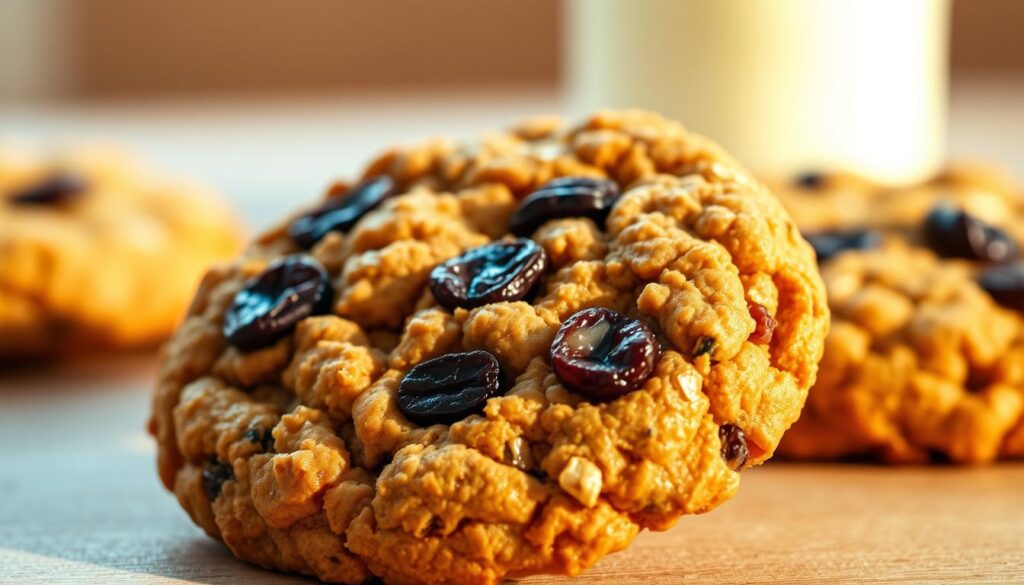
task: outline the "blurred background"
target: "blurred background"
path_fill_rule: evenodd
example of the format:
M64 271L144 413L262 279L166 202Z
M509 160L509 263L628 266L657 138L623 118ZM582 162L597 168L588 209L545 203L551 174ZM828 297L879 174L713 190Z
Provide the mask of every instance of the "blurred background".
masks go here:
M679 79L690 95L713 95L723 80L702 80L712 68L736 70L727 81L736 87L744 65L768 72L755 48L727 62L718 43L737 42L719 37L679 41L685 32L716 19L735 24L740 14L759 16L738 0L704 4L683 0L649 0L633 22L610 19L620 1L490 0L339 2L252 0L0 0L0 136L31 140L96 139L125 143L172 170L200 177L232 196L252 224L263 226L290 206L281 199L314 198L331 177L354 173L375 150L430 134L468 135L534 113L571 113L596 105L644 104L642 99L593 88L601 71L616 73L610 62L619 54L636 63L624 38L655 39L652 70ZM912 0L896 3L873 0L853 3L867 28L852 49L876 48L876 53L853 64L865 70L846 76L856 86L900 52L886 45L906 31L906 43L917 43L916 20L922 14L938 14L925 67L909 61L903 71L936 70L930 79L901 81L898 68L865 91L883 104L887 95L916 96L908 86L926 84L930 106L911 101L870 125L852 116L849 127L836 129L831 135L863 134L855 147L864 150L883 124L897 133L906 111L921 119L910 128L924 159L899 164L920 171L946 156L945 135L948 127L952 153L991 158L1024 172L1024 151L1005 130L1024 121L1024 2L1008 0ZM778 127L753 128L741 112L743 104L763 101L746 90L726 116L707 115L699 103L682 111L686 124L721 141L752 166L775 168ZM770 41L806 35L829 36L823 24L841 29L853 21L838 2L784 0L770 5L796 15L797 6L816 6L818 16L748 23L748 29ZM812 58L797 40L789 43L797 59L782 61L787 70L797 71ZM773 138L772 148L742 142L759 132ZM789 100L792 115L806 117L805 108ZM950 108L946 109L947 29ZM761 103L755 121L773 117ZM669 32L647 35L660 20ZM686 15L703 10L695 26ZM792 83L776 80L776 94ZM684 8L666 19L668 6ZM894 7L904 7L904 16L893 17Z
M0 94L8 103L41 100L75 101L161 99L204 96L346 94L356 92L464 88L529 88L554 91L562 78L564 3L550 0L448 0L441 5L413 0L384 0L376 2L337 2L254 0L146 0L3 0L0 4ZM1024 77L1024 4L1017 0L964 0L953 3L951 59L954 80L981 77Z
M171 175L192 177L224 193L253 232L269 226L322 193L335 177L352 177L381 149L439 134L465 138L536 114L580 115L594 106L653 106L720 141L756 171L777 177L816 166L841 166L889 180L914 181L936 171L949 157L989 160L1024 174L1024 0L107 0L0 0L0 141L50 147L68 141L124 145ZM11 564L29 581L142 583L145 571L202 582L256 582L257 576L199 535L152 475L152 440L143 431L156 359L151 352L131 362L84 359L73 365L0 372L0 582ZM999 568L1011 575L1020 549L1009 544L995 557L990 545L1013 542L1017 518L999 506L1013 497L993 488L1021 484L1007 467L955 491L970 499L942 503L967 525L920 530L958 537L955 562L980 558L992 565L946 576L968 581ZM839 552L878 553L883 568L944 559L891 545L931 541L906 532L910 522L885 507L859 525L884 528L876 549L850 545L848 519L836 517ZM971 479L971 475L933 477L896 475L915 518L944 522L920 496L929 486ZM859 505L835 506L834 487L855 485L843 474L810 486L821 506L795 513L798 520L818 517L814 510L864 510ZM790 569L820 569L797 547L774 559ZM752 500L758 510L798 491L783 485ZM861 558L838 556L832 562L845 570L865 571ZM991 533L976 531L978 505L989 512ZM698 528L693 537L715 551L721 545ZM751 576L726 563L723 571Z

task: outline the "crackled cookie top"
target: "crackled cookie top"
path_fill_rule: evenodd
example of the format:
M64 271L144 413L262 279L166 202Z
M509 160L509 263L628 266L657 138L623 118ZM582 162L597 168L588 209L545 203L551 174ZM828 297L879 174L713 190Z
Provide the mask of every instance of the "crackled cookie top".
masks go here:
M665 529L682 515L707 511L734 495L742 468L766 461L800 410L820 357L828 321L824 293L810 249L774 197L716 146L651 113L607 111L571 129L545 118L467 145L438 141L385 153L369 165L361 182L333 186L326 199L265 234L233 263L207 274L187 319L165 351L151 427L159 442L159 473L197 523L247 561L355 584L375 574L389 583L490 583L535 573L578 573L606 554L625 548L641 528Z
M921 462L935 459L971 463L1024 455L1024 371L1020 367L1024 337L1021 314L1024 309L1024 267L1019 263L1022 197L1016 185L996 172L954 166L927 184L902 189L864 188L866 181L840 176L803 177L799 196L784 190L783 201L803 208L807 236L817 249L828 291L833 322L819 376L800 420L786 436L781 452L799 458L879 457L890 462ZM857 200L871 211L858 217L857 208L848 206L854 185L861 190ZM844 207L852 210L850 217L842 217ZM816 191L820 200L807 206Z
M184 314L196 284L211 263L234 255L240 247L240 230L217 197L203 188L159 178L121 153L95 147L50 155L14 148L0 150L0 287L0 359L28 355L42 355L102 347L121 347L151 343L167 337Z

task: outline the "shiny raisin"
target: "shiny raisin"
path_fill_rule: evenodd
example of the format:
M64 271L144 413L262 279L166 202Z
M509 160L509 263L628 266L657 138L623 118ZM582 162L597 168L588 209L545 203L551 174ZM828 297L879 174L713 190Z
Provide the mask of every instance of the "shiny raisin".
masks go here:
M963 258L993 262L1005 262L1015 259L1018 255L1018 244L1002 229L990 225L962 210L946 205L940 205L931 211L925 220L924 237L927 244L938 254L945 257Z
M881 244L881 237L878 232L870 230L833 230L807 234L805 237L815 250L819 262L823 262L828 260L842 252L849 250L870 250Z
M720 426L719 435L721 443L721 455L727 466L734 471L739 471L747 464L749 457L749 448L747 444L744 431L734 424L727 423Z
M613 400L641 386L652 373L660 353L659 345L651 328L643 322L606 308L591 308L575 313L564 322L557 334L551 347L551 359L554 372L566 387L595 401Z
M211 502L218 497L225 482L234 479L233 468L229 465L218 462L214 462L202 470L202 486L206 495Z
M588 217L599 224L603 223L619 194L619 187L614 181L585 177L564 177L550 181L525 199L510 220L511 233L521 236L528 236L548 220L570 217Z
M303 248L308 249L321 240L327 233L333 231L346 232L362 217L396 192L394 181L389 176L379 176L364 181L352 187L340 195L333 195L327 199L317 208L308 212L294 220L289 227L289 235L295 243Z
M748 311L755 324L755 331L749 336L749 341L756 344L766 345L770 343L772 339L774 331L778 324L777 320L771 315L767 308L762 305L748 301Z
M297 254L283 258L272 263L259 275L248 281L236 295L224 318L223 334L233 346L244 351L250 351L270 345L291 331L298 322L309 316L329 312L331 307L332 289L328 274L318 262L309 256Z
M488 399L501 394L501 371L497 358L488 352L478 350L469 352L448 354L420 363L409 371L400 383L398 391L398 408L409 420L424 426L441 423L450 424L482 411Z
M997 302L1002 305L1020 311L1024 311L1024 264L1017 263L1006 265L993 266L984 271L978 278L979 285Z
M67 203L83 196L87 190L87 182L83 177L70 173L65 172L52 175L44 180L34 184L12 196L9 200L13 205L55 205Z
M435 267L430 274L430 289L439 303L448 309L463 308L473 308L490 303L521 300L529 294L543 274L547 266L547 257L543 249L532 240L521 238L514 241L499 241L470 250Z

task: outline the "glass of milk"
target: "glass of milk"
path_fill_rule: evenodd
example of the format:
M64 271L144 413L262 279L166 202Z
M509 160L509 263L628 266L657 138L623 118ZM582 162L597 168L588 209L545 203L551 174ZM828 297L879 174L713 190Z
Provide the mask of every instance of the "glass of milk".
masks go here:
M573 110L584 111L599 107L637 107L655 110L715 139L753 169L777 176L809 169L847 169L890 182L912 182L936 172L944 157L950 0L571 0L568 13L568 89Z

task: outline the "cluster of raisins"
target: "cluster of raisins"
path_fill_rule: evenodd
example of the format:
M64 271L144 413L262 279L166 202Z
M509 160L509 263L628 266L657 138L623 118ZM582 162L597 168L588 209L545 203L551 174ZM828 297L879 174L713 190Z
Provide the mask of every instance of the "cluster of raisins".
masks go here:
M554 179L527 197L510 220L511 231L520 238L498 241L469 250L434 267L428 283L437 303L448 309L471 309L492 303L529 299L535 292L549 264L545 251L528 236L550 219L585 216L602 225L621 192L614 181L584 177ZM564 322L551 345L550 356L553 370L565 387L598 403L613 400L642 386L654 371L661 350L658 339L649 324L604 307L579 311ZM327 271L308 254L292 254L273 263L238 291L223 321L223 336L239 350L250 351L271 345L294 329L297 323L308 316L331 312L332 288ZM496 357L485 350L447 354L415 365L403 378L397 392L398 409L411 421L419 425L450 424L482 411L488 399L503 394L507 382ZM346 232L367 213L398 192L393 181L386 176L365 180L342 193L333 194L319 207L295 218L288 228L289 237L302 249L309 249L331 231ZM747 447L741 430L733 425L722 426L723 457L737 470L746 462ZM750 314L756 325L751 342L769 344L776 322L764 306L750 304ZM204 472L204 485L212 496L229 476L228 470L214 466ZM254 430L251 439L269 449L270 439Z

